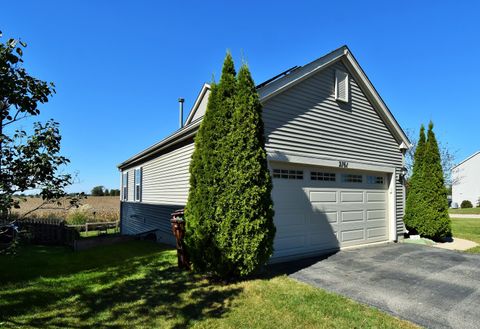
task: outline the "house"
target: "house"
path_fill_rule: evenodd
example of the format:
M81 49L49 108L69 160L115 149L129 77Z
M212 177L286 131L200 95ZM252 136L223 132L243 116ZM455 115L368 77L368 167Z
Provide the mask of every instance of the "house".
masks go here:
M274 220L277 230L274 245L273 261L290 259L322 253L328 250L395 241L402 237L404 232L403 216L405 197L404 179L404 154L411 143L348 48L344 46L308 64L291 69L257 86L263 108L266 146L273 184ZM121 230L123 234L135 234L155 230L158 241L173 243L169 220L171 212L186 205L189 188L189 165L194 146L194 138L206 109L209 93L209 84L204 84L183 127L168 137L118 165L122 175Z
M480 198L480 150L455 166L452 170L452 206L459 205L465 200L468 200L475 206Z

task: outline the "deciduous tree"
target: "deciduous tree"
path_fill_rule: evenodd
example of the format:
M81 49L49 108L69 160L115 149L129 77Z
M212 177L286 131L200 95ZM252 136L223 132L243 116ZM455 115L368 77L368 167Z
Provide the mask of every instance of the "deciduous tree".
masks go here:
M12 208L18 207L21 200L13 196L17 193L23 193L30 190L37 190L45 203L53 202L63 197L68 197L72 205L78 202L80 196L70 197L66 195L65 188L72 183L72 176L62 172L63 166L69 163L68 159L60 154L60 148L61 136L58 123L50 119L47 123L34 122L32 130L22 129L17 125L20 120L40 115L39 105L48 102L51 96L55 93L54 84L45 82L30 75L23 66L23 51L26 45L22 40L10 39L4 43L0 43L0 212L4 217L8 217Z

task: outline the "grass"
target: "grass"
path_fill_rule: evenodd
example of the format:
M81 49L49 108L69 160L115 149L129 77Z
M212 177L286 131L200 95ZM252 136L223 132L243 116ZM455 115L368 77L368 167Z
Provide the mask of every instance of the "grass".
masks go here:
M480 244L480 219L476 218L451 218L452 224L452 228L453 236L456 237L469 240L476 242ZM477 246L466 251L472 253L480 253L480 246Z
M480 214L480 207L475 207L477 208L465 208L449 209L449 213L452 214Z
M179 271L176 266L176 253L155 243L143 241L134 241L127 243L75 252L59 247L26 246L21 248L16 257L0 256L0 328L72 328L142 327L149 328L183 328L187 327L204 328L417 328L413 324L400 320L375 309L295 281L282 274L271 275L229 284L213 284L198 276Z
M101 234L105 234L106 231L106 234L114 234L119 233L119 228L109 228L105 231L94 230L90 230L87 232L84 231L80 232L80 236L83 237L99 236Z

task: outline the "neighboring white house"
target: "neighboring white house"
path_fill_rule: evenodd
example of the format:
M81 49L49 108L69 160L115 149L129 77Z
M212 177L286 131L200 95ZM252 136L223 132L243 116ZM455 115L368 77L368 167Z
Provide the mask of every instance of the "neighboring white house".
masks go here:
M263 108L266 147L273 183L272 197L274 201L276 233L273 259L277 261L313 255L340 248L393 241L404 235L403 215L405 194L403 180L405 151L411 143L347 47L344 46L308 64L291 69L257 86ZM194 138L204 114L209 94L209 84L204 84L184 126L168 137L118 165L122 175L121 232L125 234L139 234L150 231L155 232L158 241L173 243L169 219L171 212L184 206L187 201L189 188L189 166L194 148Z
M480 197L480 150L457 165L452 170L452 204L456 203L460 207L461 202L468 199L475 207Z

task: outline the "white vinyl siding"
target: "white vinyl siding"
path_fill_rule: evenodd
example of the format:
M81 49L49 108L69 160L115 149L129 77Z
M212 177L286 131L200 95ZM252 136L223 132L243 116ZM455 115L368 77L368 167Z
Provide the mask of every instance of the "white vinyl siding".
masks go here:
M179 205L185 205L187 201L189 189L189 177L190 179L189 169L191 158L194 148L194 144L192 143L169 152L142 164L143 188L142 202L154 204Z

